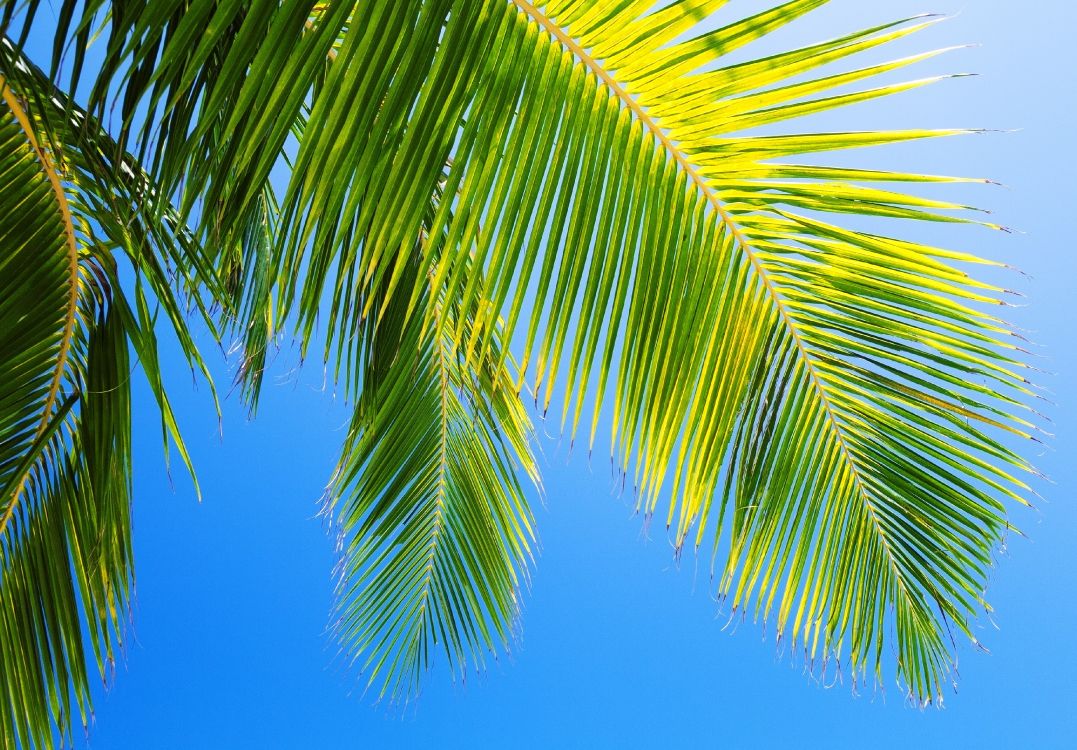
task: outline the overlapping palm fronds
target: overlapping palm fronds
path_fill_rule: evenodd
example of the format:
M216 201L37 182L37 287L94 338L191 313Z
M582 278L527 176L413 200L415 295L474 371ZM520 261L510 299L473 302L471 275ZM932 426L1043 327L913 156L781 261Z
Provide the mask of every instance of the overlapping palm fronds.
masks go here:
M931 53L857 67L854 56L913 34L936 19L912 18L753 59L750 45L827 2L794 0L743 18L719 0L556 0L170 1L111 4L65 2L56 52L108 18L110 31L88 110L101 117L119 101L118 137L144 164L218 264L239 279L230 306L248 344L247 392L256 398L264 349L278 331L295 330L305 348L324 329L324 357L356 402L356 418L338 473L346 587L341 634L383 690L411 691L436 641L457 665L506 639L528 516L509 466L523 430L515 402L505 390L505 367L519 361L517 391L529 382L544 412L564 388L560 418L569 433L612 419L611 453L633 475L644 513L663 512L677 545L713 549L715 584L732 607L766 618L814 664L843 657L854 674L881 677L888 652L907 693L924 703L938 697L951 667L948 628L971 635L993 546L1007 527L1006 502L1023 502L1028 465L1012 447L1033 435L1032 391L1017 339L996 313L1005 292L968 275L983 262L967 250L939 248L862 227L850 217L985 224L966 207L905 192L917 184L982 181L820 165L822 153L962 134L961 130L798 132L797 118L908 91L938 79L871 85L870 80L921 62ZM453 543L430 543L445 528Z

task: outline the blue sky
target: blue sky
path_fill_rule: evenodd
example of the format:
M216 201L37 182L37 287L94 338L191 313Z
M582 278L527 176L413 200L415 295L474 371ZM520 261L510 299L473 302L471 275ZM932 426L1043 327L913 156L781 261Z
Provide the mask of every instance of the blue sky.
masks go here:
M917 233L1014 264L1028 274L1007 279L1029 297L1011 318L1035 338L1046 385L1059 404L1048 408L1057 437L1036 463L1052 478L1036 511L1014 509L1012 519L1030 538L1013 537L999 555L988 592L997 614L980 625L989 656L961 644L959 690L941 711L910 709L892 685L884 696L868 686L856 697L847 681L827 690L781 656L751 621L728 627L708 589L706 561L675 564L663 531L643 534L630 497L614 494L606 458L569 455L556 437L543 441L545 504L537 507L541 551L525 603L522 641L487 672L454 685L443 669L429 675L420 701L403 709L376 705L338 658L325 629L331 598L332 546L315 512L342 438L346 414L314 366L295 374L293 353L283 351L253 423L235 393L225 400L222 439L204 384L196 389L180 369L170 386L206 497L200 505L178 464L167 477L161 458L158 424L145 388L138 386L136 404L135 534L137 603L124 662L108 689L97 692L95 725L82 746L106 749L560 746L895 747L1068 747L1077 744L1074 636L1077 512L1072 503L1075 356L1070 292L1076 268L1070 235L1073 167L1073 28L1077 27L1077 8L1066 2L899 0L883 3L834 0L772 41L781 47L928 10L959 15L889 52L890 56L969 42L980 44L919 66L914 76L973 71L980 74L817 120L819 129L903 126L969 126L1016 130L855 155L857 164L992 177L1009 187L950 190L947 195L995 210L998 221L1022 231L1013 235L932 226ZM215 379L226 392L232 370L202 334ZM751 13L771 2L738 0L729 13Z

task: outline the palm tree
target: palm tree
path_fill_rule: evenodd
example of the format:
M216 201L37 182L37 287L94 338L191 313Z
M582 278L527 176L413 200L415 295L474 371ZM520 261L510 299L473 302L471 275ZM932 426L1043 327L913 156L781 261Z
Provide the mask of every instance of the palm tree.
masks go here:
M173 326L193 367L203 367L188 330L189 309L220 339L243 342L239 382L253 410L268 354L285 333L317 349L355 409L326 500L341 546L336 635L380 696L410 696L438 652L458 671L511 639L534 534L523 482L538 483L526 397L545 415L558 391L561 429L573 439L589 423L588 451L602 419L612 424L611 458L637 493L639 511L664 518L678 549L709 547L717 591L732 607L764 618L817 665L843 658L856 675L882 680L885 660L912 699L930 703L951 674L951 632L972 633L994 544L1009 527L1005 506L1031 492L1017 475L1033 471L1008 436L1035 440L1034 397L1016 333L991 312L1006 292L967 275L981 258L860 228L860 217L989 225L967 207L905 192L909 184L987 181L821 165L818 153L962 134L960 130L800 133L784 121L913 89L938 79L860 87L859 83L930 58L935 52L859 68L847 60L934 24L933 16L905 19L782 53L726 58L827 2L792 0L744 19L720 11L726 0L550 0L178 1L61 3L47 75L26 56L26 35L41 23L37 0L3 4L0 293L0 687L7 700L0 721L5 744L49 747L89 714L89 652L103 674L122 635L131 583L129 350L157 395L165 437L187 459L157 366L155 325Z

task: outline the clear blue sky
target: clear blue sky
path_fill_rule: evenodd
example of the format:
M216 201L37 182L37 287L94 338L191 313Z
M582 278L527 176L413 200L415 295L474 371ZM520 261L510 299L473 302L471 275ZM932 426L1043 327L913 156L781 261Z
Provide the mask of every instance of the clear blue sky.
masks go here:
M556 438L544 441L546 501L537 511L542 549L525 604L523 640L510 656L464 684L452 684L443 669L430 674L420 701L404 710L372 704L354 673L342 667L324 630L331 599L332 547L314 513L343 435L347 411L322 389L318 367L291 374L292 353L282 351L256 421L250 423L236 394L226 399L222 441L203 385L197 392L181 370L170 386L206 495L200 505L178 465L173 490L163 469L157 423L144 387L138 386L136 405L135 535L138 602L126 656L110 689L97 691L96 720L86 747L111 749L561 746L810 747L1077 747L1077 658L1073 630L1077 617L1077 511L1071 501L1077 473L1073 460L1077 392L1073 304L1075 265L1072 239L1075 5L1061 0L1006 1L899 0L883 3L834 0L775 39L775 45L814 40L921 11L958 12L957 18L913 39L890 55L970 42L982 44L921 65L914 76L973 71L981 74L819 120L818 127L966 126L1019 130L855 156L859 164L991 177L1009 186L947 193L996 211L997 220L1025 234L930 227L920 234L1014 263L1030 276L1008 279L1029 296L1028 307L1013 312L1014 323L1033 332L1058 405L1050 409L1057 438L1037 463L1056 483L1037 487L1046 499L1035 513L1014 509L1013 519L1031 539L1013 538L999 557L988 593L997 613L980 634L990 656L961 645L960 688L941 711L906 708L897 690L855 697L847 683L826 690L778 655L759 627L745 621L731 636L691 558L676 568L663 531L644 538L630 498L614 496L605 458L589 467L584 452L568 457ZM203 335L216 380L226 392L232 372ZM728 12L752 13L773 0L738 0Z

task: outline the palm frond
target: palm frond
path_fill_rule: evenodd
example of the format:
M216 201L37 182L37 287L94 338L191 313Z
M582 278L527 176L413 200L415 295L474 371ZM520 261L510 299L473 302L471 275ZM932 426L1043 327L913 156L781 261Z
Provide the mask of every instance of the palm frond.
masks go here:
M121 89L125 129L170 193L182 189L182 215L197 217L198 235L236 246L264 207L264 194L283 152L291 156L271 253L277 321L293 320L305 340L328 293L333 344L325 351L345 368L358 361L349 353L366 321L384 319L402 295L415 315L474 372L509 354L498 342L522 340L519 360L545 410L563 386L562 422L574 434L591 400L592 443L602 409L612 407L612 452L621 466L633 466L642 509L649 515L668 492L667 518L678 545L714 545L716 585L735 610L751 607L816 664L845 653L854 673L880 676L890 640L900 681L921 702L939 695L950 665L947 625L971 636L993 543L1008 526L1004 500L1020 501L1029 490L1015 474L1032 470L1008 441L1032 438L1031 392L1017 338L993 313L1005 291L969 278L974 255L845 227L845 216L987 224L959 205L907 195L894 187L958 179L815 165L815 154L966 133L952 130L761 134L752 130L914 89L936 78L847 90L927 58L923 55L831 73L829 67L915 32L935 19L914 18L732 65L722 59L824 4L826 0L794 0L749 17L701 27L725 0L680 0L653 10L651 1L554 0L537 6L526 0L215 3L198 1L133 7L116 16L92 105L103 113L112 90ZM444 193L429 226L417 273L410 270L430 195ZM88 29L103 3L90 2L76 28ZM439 314L439 299L474 313L455 317ZM152 114L142 129L135 115L142 104Z
M0 415L0 499L0 644L0 689L6 698L0 721L4 742L51 745L53 726L63 739L77 714L85 725L89 700L80 615L85 616L100 667L113 658L128 591L129 548L128 479L130 410L126 390L120 387L127 365L126 344L117 347L117 320L106 303L107 288L98 287L90 266L80 254L70 206L52 159L40 144L30 118L5 79L0 84L5 104L0 129L4 228L0 289L2 411Z
M161 407L166 441L172 439L189 465L162 382L147 290L162 290L157 299L175 322L180 342L200 365L176 296L170 261L184 255L182 277L195 283L199 265L193 243L177 235L174 213L166 222L155 215L156 197L142 172L120 157L127 174L116 177L114 144L4 38L0 40L0 88L4 101L0 123L0 360L0 696L0 736L3 747L51 747L71 742L72 727L90 721L90 675L93 667L106 678L122 645L133 575L130 524L131 465L130 348L134 348ZM123 295L114 251L126 253L136 272L133 307Z
M378 326L369 317L364 342L362 393L330 492L331 508L341 530L338 636L381 696L409 696L418 691L420 674L432 664L437 648L444 651L454 672L464 677L467 664L484 665L486 652L509 643L520 606L519 592L530 554L534 522L517 475L521 471L537 483L537 472L530 450L530 423L509 372L499 361L500 341L480 368L472 371L457 355L450 338L404 314L407 301L400 296ZM474 318L449 300L434 302L435 316Z

